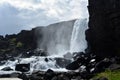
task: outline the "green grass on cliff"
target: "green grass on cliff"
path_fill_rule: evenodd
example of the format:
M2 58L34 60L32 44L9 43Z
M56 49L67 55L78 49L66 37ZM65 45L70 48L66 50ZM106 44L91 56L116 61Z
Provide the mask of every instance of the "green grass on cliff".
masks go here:
M120 70L113 71L107 70L104 72L102 72L98 74L94 77L94 79L102 77L105 77L109 79L107 80L120 80Z

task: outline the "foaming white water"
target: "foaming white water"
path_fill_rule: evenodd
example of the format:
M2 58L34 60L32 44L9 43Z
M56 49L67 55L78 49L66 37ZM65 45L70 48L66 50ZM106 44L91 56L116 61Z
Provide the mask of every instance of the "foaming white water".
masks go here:
M35 70L45 71L49 69L51 69L55 71L60 71L64 72L69 71L64 68L59 67L56 63L55 57L50 56L46 57L43 57L33 56L29 58L20 58L19 60L11 61L10 60L6 61L6 63L4 65L0 66L0 70L6 67L10 67L11 68L15 71L15 68L16 64L20 64L24 63L22 64L26 63L24 64L30 63L30 72L33 72L34 70L37 71ZM47 60L48 61L45 60L46 58ZM6 73L5 71L4 75Z
M34 70L40 70L44 71L48 69L51 69L59 71L67 71L66 69L58 67L57 65L56 67L56 61L52 58L59 57L63 57L63 55L70 51L71 53L74 52L82 52L80 51L84 52L84 51L87 46L87 44L85 38L85 31L87 28L87 19L84 18L86 18L88 17L87 12L87 0L80 0L81 6L82 11L81 11L80 15L83 19L79 19L74 22L74 20L72 21L65 22L53 24L46 27L42 30L39 32L42 33L42 40L40 36L40 40L38 40L38 48L42 49L48 52L49 53L50 53L48 58L49 60L47 63L45 60L46 57L38 57L34 56L29 58L20 58L19 60L11 61L8 60L4 65L0 66L0 70L1 69L5 67L11 67L14 71L15 69L15 65L19 63L29 63L31 64L30 68L31 66L31 73ZM84 15L85 14L87 15Z
M75 21L72 33L71 37L70 46L70 51L71 53L76 52L84 52L84 51L87 47L87 42L85 38L85 31L86 31L88 27L87 23L87 19L79 19Z
M4 68L5 67L9 67L13 69L14 71L15 69L15 67L18 62L18 60L12 61L9 60L7 61L6 62L4 65L0 66L0 70Z
M15 70L15 66L16 66L16 64L18 64L18 63L30 63L30 68L31 69L30 72L34 71L34 70L41 70L41 71L45 71L49 69L51 69L55 71L62 71L62 72L65 72L69 70L66 70L65 68L62 68L57 65L56 65L56 60L54 58L56 58L57 57L58 58L59 57L59 58L62 57L62 59L64 54L66 54L69 51L72 53L72 52L79 52L79 51L84 51L87 46L87 43L85 39L85 31L87 29L87 19L78 19L78 20L76 20L74 24L73 27L70 27L71 29L67 30L67 31L72 31L68 33L66 31L67 28L69 28L69 26L65 28L64 29L65 25L62 27L62 29L60 29L61 28L59 23L59 28L58 27L56 28L57 31L54 32L54 31L52 30L52 33L50 32L49 35L48 35L48 33L47 33L47 36L45 37L46 40L48 40L48 42L46 41L44 43L45 43L44 46L46 46L48 51L48 54L50 50L52 51L50 53L52 53L53 52L53 54L50 54L50 56L47 56L47 57L41 57L41 56L33 56L29 58L20 58L15 60L15 61L10 61L10 60L6 61L6 63L4 65L0 66L0 69L4 68L4 67L9 67L12 68L13 70ZM47 58L48 61L45 61L45 59ZM54 54L54 51L56 52L56 54ZM55 28L48 29L50 30ZM66 25L68 24L66 23ZM55 34L57 34L56 36ZM51 35L50 37L49 35ZM52 35L54 35L54 37ZM64 46L63 48L62 46ZM63 51L62 49L64 49ZM68 37L68 36L70 36ZM49 40L51 40L49 41ZM60 45L62 45L60 46ZM67 47L65 48L65 47ZM71 22L70 23L71 23ZM60 30L60 31L59 31ZM64 35L65 34L65 35ZM49 36L49 37L48 36Z

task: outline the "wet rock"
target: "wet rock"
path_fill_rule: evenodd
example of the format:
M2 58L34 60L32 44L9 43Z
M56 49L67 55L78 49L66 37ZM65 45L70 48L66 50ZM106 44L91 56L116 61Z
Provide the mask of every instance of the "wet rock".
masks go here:
M2 74L4 75L0 75L0 78L10 78L11 77L10 74Z
M85 55L85 53L83 52L74 52L73 55L73 59L76 60L81 57L84 57Z
M6 55L5 53L0 53L0 60L1 62L9 59Z
M109 80L105 77L101 77L97 79L95 80Z
M21 73L19 73L13 72L15 73L11 73L10 76L10 77L15 78L15 77L19 77Z
M71 70L75 70L79 68L80 67L80 63L77 61L75 61L71 63L66 66L66 69Z
M45 74L44 77L45 80L50 80L55 76L55 72L53 70L49 69L48 69Z
M120 69L120 64L111 64L108 69L112 70L116 70Z
M21 73L14 72L12 73L6 73L0 74L0 78L14 78L19 76L20 74Z
M81 76L77 76L77 77L70 79L73 80L82 80Z
M102 72L103 71L111 65L112 63L109 58L106 58L102 60L101 61L96 63L95 68L95 72Z
M39 71L34 71L29 77L30 80L44 80L44 76L45 72Z
M45 61L48 62L50 60L47 58L45 58Z
M90 72L84 71L80 73L81 78L83 79L87 79L88 80L94 76L95 75L88 73Z
M0 61L0 66L6 63L6 60L2 60L4 61Z
M118 57L115 57L116 63L119 64L120 64L120 57L116 56Z
M58 80L58 77L56 76L51 79L52 80Z
M65 54L64 57L66 59L72 59L73 55L69 52Z
M14 70L9 67L6 67L0 70L5 71L12 71Z
M101 72L105 70L106 69L111 65L111 69L113 68L116 69L114 68L118 69L117 68L119 69L119 66L117 65L112 65L110 64L117 63L116 59L114 58L104 58L103 60L97 59L97 57L95 55L91 54L81 54L80 56L80 53L78 58L77 56L77 59L71 63L66 66L66 69L71 70L79 70L80 73L84 73L85 70L87 72L85 73L91 74ZM85 74L88 76L90 75Z
M21 74L17 77L21 79L24 80L29 80L28 76L24 73Z
M15 69L16 71L27 72L30 70L30 64L16 64Z
M23 52L22 52L20 57L23 58L28 58L34 55L34 50L28 50Z
M41 49L35 49L34 54L36 56L48 56L48 52L45 51Z
M78 53L74 53L74 60L76 60L66 66L66 69L73 70L79 69L83 64L86 68L87 70L88 71L90 72L90 69L94 67L96 63L96 57L94 55L90 54L86 54L79 52L81 53L76 54Z
M65 68L67 65L71 63L71 60L66 59L62 58L55 58L56 62L56 64L60 67Z
M57 76L56 76L51 79L52 80L70 80L68 77L62 74Z

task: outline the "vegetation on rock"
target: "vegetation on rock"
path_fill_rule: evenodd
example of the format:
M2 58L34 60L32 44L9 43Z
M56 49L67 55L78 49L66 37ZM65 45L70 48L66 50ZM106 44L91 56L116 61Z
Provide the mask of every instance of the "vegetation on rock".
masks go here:
M109 70L105 70L107 71L103 72L96 74L96 75L93 79L93 80L96 79L103 77L105 77L109 80L120 80L120 70L115 70L113 71Z

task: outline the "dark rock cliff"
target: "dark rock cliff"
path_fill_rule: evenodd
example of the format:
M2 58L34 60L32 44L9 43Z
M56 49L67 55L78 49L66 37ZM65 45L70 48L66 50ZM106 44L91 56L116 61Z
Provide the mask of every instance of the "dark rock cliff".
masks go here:
M36 39L37 37L35 35L36 31L34 31L38 28L35 28L29 31L30 30L23 30L19 33L18 34L6 35L5 37L1 36L0 37L0 57L1 55L0 60L3 58L4 60L6 57L6 59L11 56L12 57L14 57L20 55L22 53L27 52L27 51L36 49L37 44Z
M120 0L96 0L98 1L94 0L89 0L88 3L89 1L88 9L90 17L89 18L89 25L88 23L89 28L86 32L86 36L87 36L86 38L88 42L88 48L90 52L95 54L101 57L107 57L116 56L120 55Z

